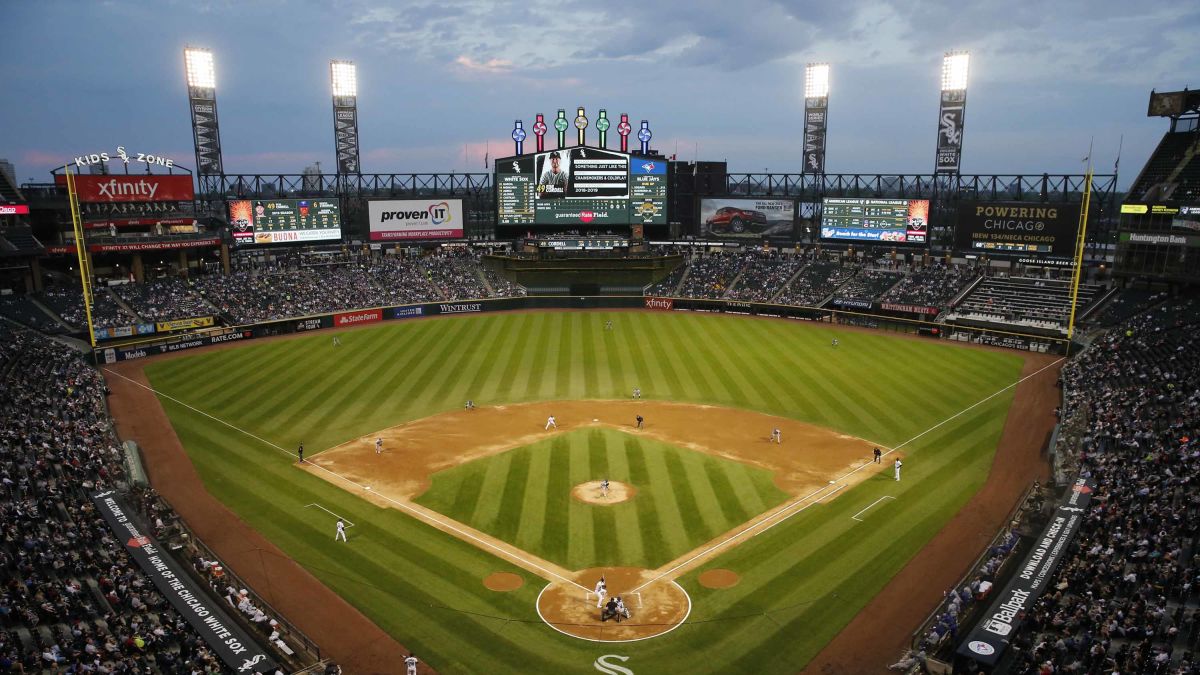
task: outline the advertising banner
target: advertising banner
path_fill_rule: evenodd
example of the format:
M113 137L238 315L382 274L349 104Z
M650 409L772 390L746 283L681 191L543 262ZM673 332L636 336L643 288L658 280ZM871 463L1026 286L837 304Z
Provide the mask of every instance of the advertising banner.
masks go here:
M377 322L383 318L381 309L372 309L353 312L339 313L334 315L334 326L339 327Z
M30 212L30 207L26 204L0 204L0 215L28 215Z
M368 212L371 241L377 241L409 239L459 238L463 236L465 218L461 199L443 200L403 200L369 201Z
M645 308L655 310L673 310L673 298L645 297Z
M940 101L937 146L935 166L935 173L959 173L965 117L965 90L942 90Z
M277 665L270 655L261 647L228 615L221 601L212 597L169 555L164 552L154 538L141 532L138 527L129 517L130 506L114 491L102 491L91 496L96 509L114 533L117 541L122 542L125 552L151 580L156 588L205 641L210 649L234 672L251 673L274 671Z
M896 244L911 244L924 245L928 243L929 215L929 200L916 199L852 198L824 198L823 203L820 236L821 240L840 241L863 241Z
M164 332L208 327L214 325L214 318L211 316L156 322L157 331Z
M478 313L484 311L483 304L478 302L461 302L459 303L442 303L438 305L439 314L444 314Z
M189 98L195 149L198 162L196 169L199 175L219 175L224 173L219 133L216 102L212 89L191 88Z
M328 317L318 317L299 320L295 323L294 330L300 332L310 331L332 326L332 320ZM327 322L323 319L329 319Z
M701 236L710 235L721 238L758 239L769 236L791 236L795 233L796 207L795 199L719 199L703 198L700 203Z
M74 175L74 183L80 202L170 202L193 201L195 197L192 177L188 175L153 175L149 174L133 175L85 175ZM61 187L66 187L66 175L59 174L54 176L56 184Z
M1045 590L1081 525L1090 503L1095 484L1090 478L1079 477L1075 482L1070 492L1056 509L1052 518L1020 565L1015 575L995 597L987 612L958 647L958 653L986 665L994 665L999 659L1023 621L1026 613Z
M399 307L391 308L388 312L388 319L396 319L417 318L425 315L424 306L408 306L406 307Z
M359 135L358 131L356 99L352 97L335 97L334 106L335 149L338 170L339 174L356 174L360 172L359 155Z
M825 170L825 154L827 129L828 97L811 97L805 99L804 144L804 166L801 172L809 174L823 174Z
M99 328L95 329L95 335L97 340L103 340L140 335L150 335L156 332L155 324L149 323L147 324L137 324L125 326L109 327Z
M967 253L994 255L1012 255L1033 258L1043 257L1073 259L1080 214L1080 205L1076 203L983 202L967 201L959 203L955 228L955 249Z
M171 250L215 246L220 245L220 240L216 238L205 238L203 239L190 239L170 241L157 241L103 244L89 244L87 249L91 252L131 252L151 250ZM69 252L74 252L74 247L68 246Z

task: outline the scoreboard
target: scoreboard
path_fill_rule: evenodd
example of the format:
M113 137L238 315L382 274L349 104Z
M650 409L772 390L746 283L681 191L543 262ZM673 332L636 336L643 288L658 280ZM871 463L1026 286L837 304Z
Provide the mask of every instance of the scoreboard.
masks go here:
M665 160L642 158L604 149L577 146L531 155L500 159L495 162L495 183L497 191L497 225L541 226L663 225L667 223L667 176Z
M835 241L869 241L885 243L914 244L927 244L929 200L921 200L866 198L824 198L821 225L821 239Z
M229 202L230 223L233 229L234 241L238 244L270 244L296 242L311 242L341 238L340 204L338 200L314 199L278 199L274 200L235 200Z

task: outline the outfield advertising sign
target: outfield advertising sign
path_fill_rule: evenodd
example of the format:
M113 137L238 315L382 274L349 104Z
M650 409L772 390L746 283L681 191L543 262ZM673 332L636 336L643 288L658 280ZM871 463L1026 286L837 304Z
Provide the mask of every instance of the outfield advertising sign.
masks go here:
M1092 478L1078 477L1068 494L1055 510L1050 522L1039 536L1012 578L995 597L986 613L958 647L958 654L972 658L983 665L994 665L999 659L1024 620L1025 616L1052 580L1055 570L1066 555L1068 547L1081 526L1096 486Z
M214 318L210 316L198 317L157 322L156 327L158 331L164 332L202 328L209 327L214 325Z
M463 203L461 199L446 199L442 200L403 200L369 201L368 208L371 241L381 241L411 239L458 238L463 236L464 220Z
M382 309L372 309L353 312L339 313L334 315L334 326L339 327L377 322L382 320Z

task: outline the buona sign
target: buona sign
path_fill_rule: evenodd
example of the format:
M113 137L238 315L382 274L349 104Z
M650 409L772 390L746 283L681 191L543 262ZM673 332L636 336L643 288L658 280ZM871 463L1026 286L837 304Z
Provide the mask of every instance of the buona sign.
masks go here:
M76 166L80 168L108 162L114 159L119 159L127 165L131 162L174 168L175 164L173 159L141 152L131 153L126 150L124 146L118 146L114 155L111 155L107 152L89 154L75 157L74 162Z

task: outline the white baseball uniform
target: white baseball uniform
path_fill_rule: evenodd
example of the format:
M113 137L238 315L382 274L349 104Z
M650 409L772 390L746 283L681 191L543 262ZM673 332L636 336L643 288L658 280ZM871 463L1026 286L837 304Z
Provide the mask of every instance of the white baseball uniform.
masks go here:
M407 675L417 675L417 669L418 659L414 656L410 655L403 661L406 665L407 671Z
M375 445L375 449L377 454L381 454L383 445L383 441L381 437L376 439Z
M336 528L335 541L336 541L340 538L343 542L347 542L344 523L340 518L337 522Z
M598 608L603 607L605 598L607 594L605 581L602 579L597 582L594 591L598 598L597 605Z
M896 481L899 481L901 472L902 463L898 458L894 464L894 476Z
M549 429L552 427L557 429L556 421L554 416L549 416L546 424L545 429Z

